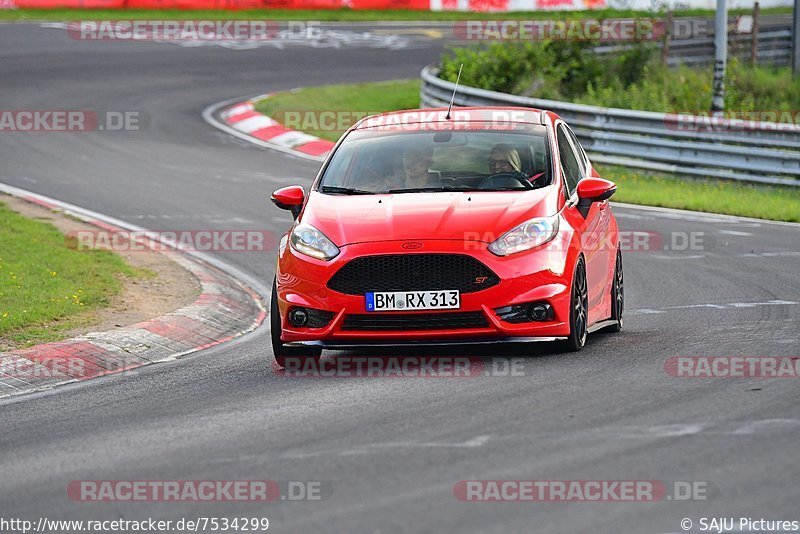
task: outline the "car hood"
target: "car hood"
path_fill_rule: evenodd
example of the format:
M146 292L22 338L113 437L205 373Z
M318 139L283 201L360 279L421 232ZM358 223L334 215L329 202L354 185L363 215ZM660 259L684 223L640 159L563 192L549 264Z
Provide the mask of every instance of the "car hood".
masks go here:
M370 195L330 195L312 191L302 216L302 222L313 225L339 246L357 243L396 240L461 240L490 242L515 226L532 218L552 215L558 211L557 196L551 187L527 191L493 192L449 192Z

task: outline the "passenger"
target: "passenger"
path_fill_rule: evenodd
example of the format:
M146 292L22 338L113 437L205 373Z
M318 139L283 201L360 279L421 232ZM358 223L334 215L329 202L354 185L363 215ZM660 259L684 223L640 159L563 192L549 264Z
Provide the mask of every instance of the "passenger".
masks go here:
M405 189L431 187L440 187L439 174L430 172L430 167L433 161L433 147L412 146L406 148L403 153L402 159L403 163L403 170L401 174L401 185L395 187Z

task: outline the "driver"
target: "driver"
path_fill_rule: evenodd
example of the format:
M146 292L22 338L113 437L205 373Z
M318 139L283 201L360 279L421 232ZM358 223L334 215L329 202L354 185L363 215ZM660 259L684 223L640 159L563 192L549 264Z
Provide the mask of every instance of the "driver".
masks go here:
M521 173L521 160L518 151L509 144L498 144L493 147L488 162L490 175L505 173L512 173L514 172Z

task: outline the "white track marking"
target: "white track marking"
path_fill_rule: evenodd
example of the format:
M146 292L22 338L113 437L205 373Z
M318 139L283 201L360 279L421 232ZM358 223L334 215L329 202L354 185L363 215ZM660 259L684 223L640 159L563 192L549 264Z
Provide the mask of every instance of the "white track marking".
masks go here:
M662 438L682 436L697 434L704 430L705 425L699 424L673 424L669 425L646 426L640 427L626 427L622 429L612 429L615 435L621 435L625 437L658 438Z
M756 434L761 434L779 431L796 431L800 430L800 420L792 419L769 419L767 420L753 421L742 426L731 433L739 435Z
M679 309L700 308L726 309L726 305L713 304L695 304L691 305L675 306L669 309Z
M731 230L719 230L718 233L723 234L735 236L744 236L746 237L753 236L753 234L748 232L735 231Z
M701 259L706 257L706 255L690 255L686 256L678 255L674 256L658 255L651 255L650 257L652 258L666 260L684 260L697 259Z
M739 255L739 257L745 257L749 258L754 257L800 257L800 251L781 251L779 252L773 252L751 253L747 253Z

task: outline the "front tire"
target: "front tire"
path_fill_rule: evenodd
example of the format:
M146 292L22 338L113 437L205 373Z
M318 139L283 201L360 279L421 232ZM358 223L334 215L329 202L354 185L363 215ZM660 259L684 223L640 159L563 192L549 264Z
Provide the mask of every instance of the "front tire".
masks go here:
M276 281L274 279L273 283L270 310L271 343L276 363L281 368L285 368L287 361L292 359L303 360L310 358L318 361L321 355L322 349L317 347L287 347L281 340L282 325L278 305Z
M611 318L615 323L603 329L603 332L615 333L621 331L623 324L624 300L624 285L622 255L618 249L617 253L611 297L611 309L612 313Z
M570 329L570 335L564 343L564 350L571 352L576 352L581 350L586 342L588 331L587 321L588 311L588 294L585 265L583 257L579 257L576 265L573 279L570 303L570 315L569 319Z

